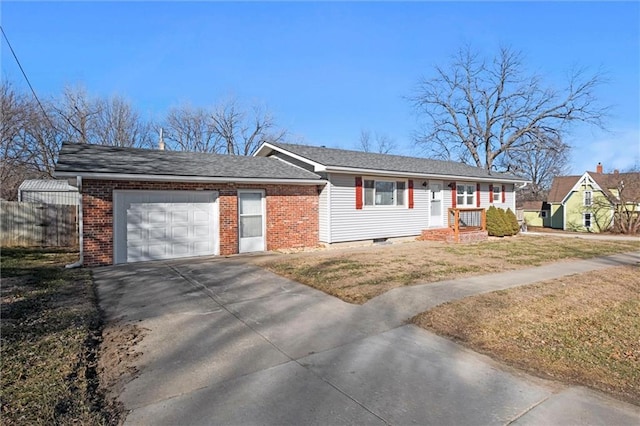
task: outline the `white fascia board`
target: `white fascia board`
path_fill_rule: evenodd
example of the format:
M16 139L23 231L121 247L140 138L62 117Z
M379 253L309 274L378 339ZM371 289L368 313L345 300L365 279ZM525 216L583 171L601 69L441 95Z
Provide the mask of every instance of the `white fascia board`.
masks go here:
M326 166L322 164L313 161L307 158L291 152L285 149L278 147L267 142L266 142L254 153L253 157L258 156L264 157L268 156L270 151L277 151L298 160L313 166L315 171L326 171Z
M449 179L458 181L489 182L512 183L529 183L532 181L512 179L507 179L496 177L477 177L454 175L444 175L428 174L388 171L373 169L364 169L345 167L326 166L326 172L341 172L341 173L378 176L400 177L441 180L445 180Z
M80 176L84 179L109 180L151 181L172 182L191 182L214 183L236 183L259 184L284 184L307 185L325 185L328 181L319 179L318 180L308 179L286 179L264 178L243 178L221 177L184 176L162 175L131 174L97 173L75 172L56 172L54 176L65 177L73 177Z

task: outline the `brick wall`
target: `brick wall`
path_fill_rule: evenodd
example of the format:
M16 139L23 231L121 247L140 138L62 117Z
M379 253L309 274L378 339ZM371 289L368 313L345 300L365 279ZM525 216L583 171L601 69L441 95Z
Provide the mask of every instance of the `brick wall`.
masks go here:
M453 229L449 228L438 228L434 229L428 229L422 230L419 240L428 241L435 241L454 242L454 233Z
M430 229L422 230L421 235L418 239L425 241L441 241L450 243L455 242L455 237L454 230L450 228L439 228L435 229ZM488 241L488 235L487 231L477 230L472 231L459 232L459 243L465 243Z
M83 183L83 191L84 261L85 266L111 265L113 261L113 190L191 190L218 191L220 252L221 256L238 253L238 230L237 189L260 189L266 192L266 250L317 246L318 242L318 190L316 186L286 185L253 185L201 183L140 182L85 179Z

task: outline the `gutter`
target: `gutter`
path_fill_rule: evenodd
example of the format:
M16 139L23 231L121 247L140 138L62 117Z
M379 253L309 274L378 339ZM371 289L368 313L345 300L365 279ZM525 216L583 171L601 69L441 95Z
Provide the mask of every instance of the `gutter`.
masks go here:
M330 172L338 172L348 174L357 174L375 176L394 176L401 177L422 179L467 181L480 182L492 182L511 183L515 184L520 183L527 184L531 182L531 181L523 179L513 179L496 176L480 177L457 175L441 175L430 173L405 172L371 169L331 166L326 166L323 171Z
M83 246L83 208L82 185L82 176L76 176L77 183L79 195L77 210L78 225L79 243L79 260L71 264L66 265L65 268L69 269L81 267L83 266L84 257Z
M297 179L275 178L250 178L228 177L212 177L198 176L166 175L130 174L89 172L78 175L78 172L65 172L57 171L55 174L60 177L83 177L86 179L109 180L146 181L176 182L213 183L235 183L258 184L285 184L308 185L325 185L328 181L320 179Z

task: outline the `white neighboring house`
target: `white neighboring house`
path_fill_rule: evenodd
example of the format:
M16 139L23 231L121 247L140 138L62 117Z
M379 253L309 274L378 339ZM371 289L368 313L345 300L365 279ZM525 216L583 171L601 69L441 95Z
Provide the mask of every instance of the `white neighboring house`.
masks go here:
M23 181L18 190L18 201L22 202L39 203L59 205L79 205L79 195L78 188L69 184L68 180L47 180L41 179L39 180L27 180Z

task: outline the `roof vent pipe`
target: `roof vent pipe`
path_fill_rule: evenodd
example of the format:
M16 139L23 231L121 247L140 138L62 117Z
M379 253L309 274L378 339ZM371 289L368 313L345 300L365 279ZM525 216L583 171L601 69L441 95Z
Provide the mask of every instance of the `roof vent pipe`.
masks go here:
M159 133L159 142L158 144L159 150L165 150L165 145L163 137L163 130L164 129L160 128Z

